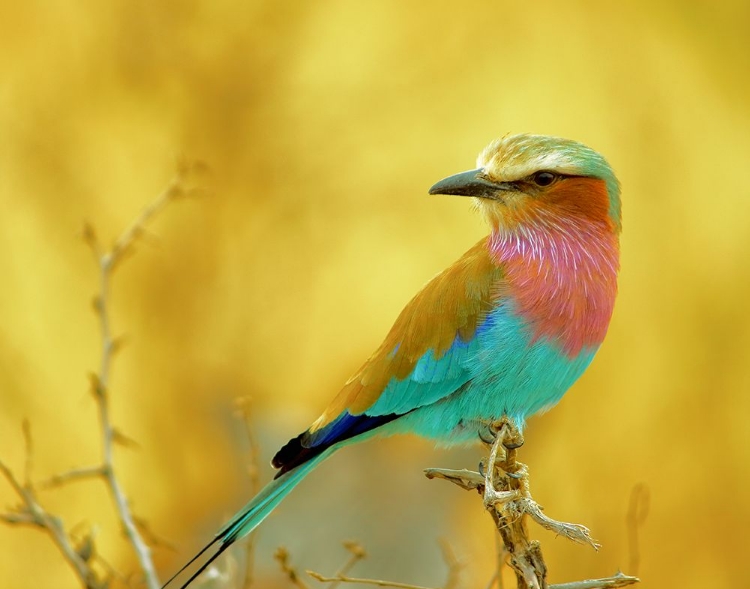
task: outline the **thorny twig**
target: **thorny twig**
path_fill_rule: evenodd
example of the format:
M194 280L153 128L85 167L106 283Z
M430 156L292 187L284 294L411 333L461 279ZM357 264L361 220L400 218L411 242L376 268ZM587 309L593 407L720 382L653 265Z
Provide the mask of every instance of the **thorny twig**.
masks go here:
M110 299L110 283L113 272L126 256L132 253L136 242L144 237L147 224L172 201L179 197L196 194L202 191L188 185L191 176L205 170L204 164L183 162L178 163L177 172L164 190L126 229L108 250L102 248L91 225L86 223L83 230L83 238L94 254L99 270L99 292L94 301L94 307L100 321L101 354L99 372L90 375L92 393L97 402L102 444L102 459L99 465L73 469L54 476L40 484L44 488L54 487L70 482L92 478L103 479L113 498L117 513L125 533L135 552L148 589L159 589L159 584L149 548L138 528L144 529L143 524L133 516L122 486L115 473L113 448L116 443L127 446L135 444L111 424L109 404L109 389L112 359L124 340L112 336L109 311ZM93 535L89 535L75 548L71 534L65 532L61 519L46 512L38 502L31 477L33 455L28 424L24 423L24 434L27 446L25 470L25 484L21 485L7 466L0 461L0 470L24 503L13 511L0 515L0 520L10 524L32 525L43 529L49 533L84 585L90 589L98 589L108 586L110 580L115 574L112 569L103 581L90 565L94 554Z
M445 479L467 490L476 490L483 496L485 507L495 521L509 564L515 572L519 589L546 589L554 587L568 589L592 589L598 587L618 587L638 582L637 578L619 574L615 577L604 579L584 581L557 586L547 584L546 576L547 572L539 542L529 540L526 526L526 514L543 527L578 543L585 543L598 550L599 546L592 538L588 529L580 525L556 521L543 514L542 509L532 498L529 485L528 468L517 460L517 450L523 443L523 438L511 420L503 419L491 427L494 438L490 445L490 453L485 475L466 470L430 469L425 471L426 477ZM500 588L503 579L499 567L488 587L497 582ZM497 557L504 560L502 553Z

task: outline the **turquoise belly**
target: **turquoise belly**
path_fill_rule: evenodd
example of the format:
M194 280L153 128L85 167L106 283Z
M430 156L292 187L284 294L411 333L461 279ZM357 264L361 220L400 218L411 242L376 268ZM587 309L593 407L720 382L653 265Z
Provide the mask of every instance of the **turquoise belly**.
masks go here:
M471 376L470 380L454 392L435 402L418 408L393 423L393 431L408 431L449 444L475 441L480 424L494 421L503 416L511 417L522 427L526 418L557 403L572 384L577 380L593 359L597 348L585 349L573 358L566 356L555 342L545 339L532 340L531 335L510 305L505 304L493 311L478 331L471 352L464 361L464 367Z

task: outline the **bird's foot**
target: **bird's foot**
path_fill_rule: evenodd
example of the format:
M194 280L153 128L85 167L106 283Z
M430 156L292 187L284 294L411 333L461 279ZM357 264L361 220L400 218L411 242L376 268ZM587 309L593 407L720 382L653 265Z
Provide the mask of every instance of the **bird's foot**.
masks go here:
M491 423L483 423L480 427L478 432L478 436L481 442L487 446L491 447L494 443L496 439L497 432L493 431Z
M503 439L502 445L507 449L519 449L524 443L524 439L517 424L510 417L504 416L495 422L484 422L477 433L482 443L491 448L494 444L500 435Z
M509 450L519 449L524 443L524 439L519 427L514 420L506 416L504 416L499 420L491 424L491 428L499 435L503 436L503 446Z
M527 467L516 460L516 450L523 443L523 439L511 419L504 418L490 425L488 430L494 434L494 439L486 466L484 496L484 504L486 508L496 508L510 502L526 496L530 496L528 489ZM480 465L481 471L485 465L483 461Z

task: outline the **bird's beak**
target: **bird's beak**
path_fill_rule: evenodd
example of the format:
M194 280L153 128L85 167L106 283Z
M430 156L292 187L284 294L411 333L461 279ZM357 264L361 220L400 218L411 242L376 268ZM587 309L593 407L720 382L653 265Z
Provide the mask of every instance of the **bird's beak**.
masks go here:
M477 169L459 173L448 177L438 182L429 189L429 194L470 196L500 200L499 193L513 189L510 183L500 182L492 182L485 177L483 168Z

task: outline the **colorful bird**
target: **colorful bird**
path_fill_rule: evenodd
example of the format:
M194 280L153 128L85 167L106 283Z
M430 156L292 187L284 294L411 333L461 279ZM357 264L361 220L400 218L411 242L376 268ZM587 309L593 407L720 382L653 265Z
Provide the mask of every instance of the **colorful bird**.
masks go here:
M616 297L621 222L619 182L603 156L578 142L554 137L524 134L504 137L490 144L478 157L478 168L448 177L431 187L429 194L470 196L490 226L491 232L422 289L403 310L382 344L351 378L311 427L281 448L271 462L279 470L275 478L218 532L212 541L180 571L214 548L183 588L235 541L251 532L307 474L339 448L382 435L412 433L449 444L471 444L492 423L506 416L522 429L526 417L552 407L587 368L605 337Z

